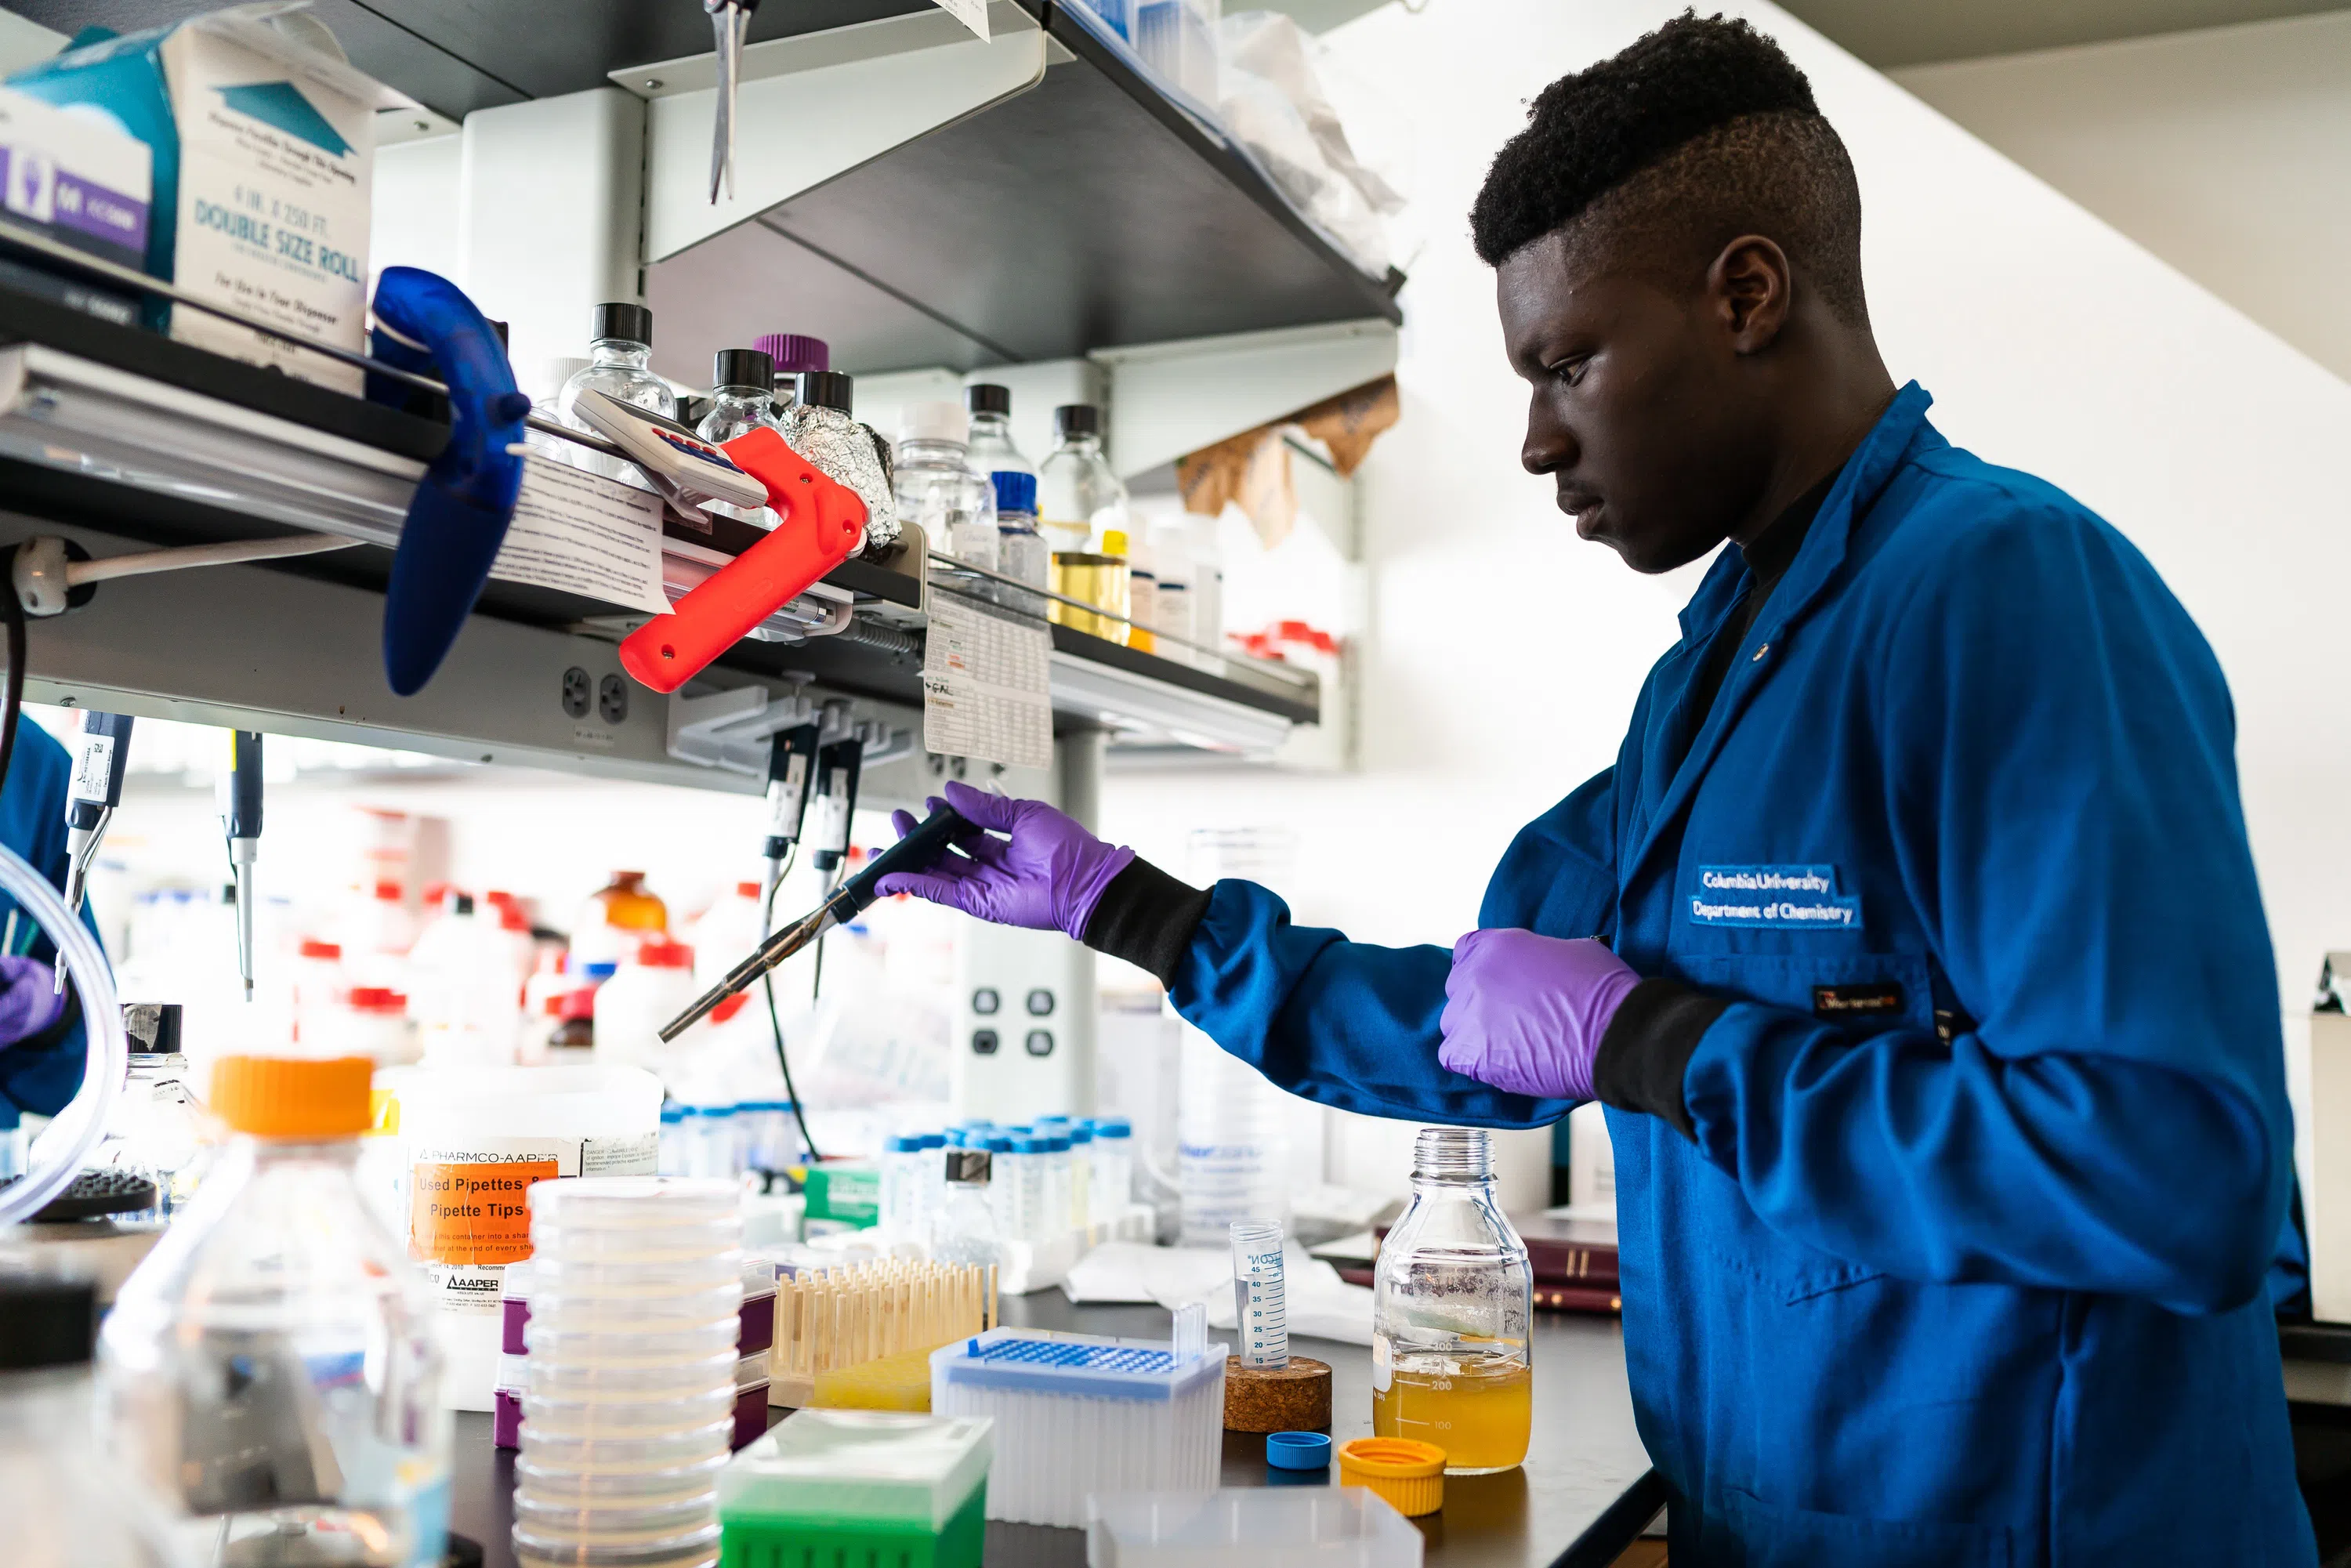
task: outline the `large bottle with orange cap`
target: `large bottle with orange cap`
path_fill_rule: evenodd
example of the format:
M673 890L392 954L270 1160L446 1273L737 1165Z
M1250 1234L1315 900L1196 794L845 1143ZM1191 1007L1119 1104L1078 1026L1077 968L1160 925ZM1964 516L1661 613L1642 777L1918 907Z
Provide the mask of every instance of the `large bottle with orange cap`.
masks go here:
M192 1205L126 1281L101 1333L99 1378L108 1428L119 1459L178 1523L190 1561L407 1568L442 1562L448 1511L450 1417L442 1406L427 1283L368 1204L354 1176L360 1136L371 1127L371 1061L363 1057L328 1060L231 1055L215 1063L209 1105L236 1135ZM523 1193L450 1193L451 1205L524 1204Z

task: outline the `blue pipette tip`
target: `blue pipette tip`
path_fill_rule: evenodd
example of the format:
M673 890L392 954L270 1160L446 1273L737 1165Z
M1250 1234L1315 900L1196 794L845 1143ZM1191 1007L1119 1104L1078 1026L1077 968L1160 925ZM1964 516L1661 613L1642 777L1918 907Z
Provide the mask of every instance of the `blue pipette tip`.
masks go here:
M1265 1454L1269 1467L1279 1469L1305 1471L1327 1469L1331 1458L1332 1440L1326 1434L1301 1431L1270 1433L1266 1439Z

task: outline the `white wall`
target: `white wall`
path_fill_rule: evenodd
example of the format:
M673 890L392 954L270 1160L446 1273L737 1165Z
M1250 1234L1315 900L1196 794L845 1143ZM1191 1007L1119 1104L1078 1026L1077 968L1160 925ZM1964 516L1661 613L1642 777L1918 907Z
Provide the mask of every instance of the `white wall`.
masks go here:
M1892 73L1897 82L2329 368L2351 377L2351 310L2345 309L2339 286L2341 258L2351 246L2351 11L1908 68Z
M2351 580L2351 513L2336 455L2351 421L2350 388L1886 79L1768 5L1735 5L1785 44L1853 150L1865 199L1865 267L1878 333L1896 378L1917 377L1937 395L1935 420L1955 442L2067 486L2140 543L2213 641L2236 694L2243 789L2288 1006L2302 1007L2322 951L2351 939L2351 824L2339 806L2351 781L2351 736L2334 719L2338 585ZM1391 5L1328 36L1349 67L1391 88L1423 128L1416 194L1430 240L1403 296L1403 423L1377 444L1362 474L1362 514L1374 620L1365 662L1364 771L1346 779L1127 775L1105 790L1106 827L1175 867L1186 826L1289 822L1301 839L1292 900L1299 916L1377 942L1448 941L1473 924L1485 879L1516 828L1614 758L1645 670L1669 643L1698 570L1645 580L1574 538L1544 484L1518 468L1524 392L1503 362L1488 270L1470 253L1463 217L1489 160L1542 85L1629 42L1680 9L1677 0L1432 0L1417 16Z

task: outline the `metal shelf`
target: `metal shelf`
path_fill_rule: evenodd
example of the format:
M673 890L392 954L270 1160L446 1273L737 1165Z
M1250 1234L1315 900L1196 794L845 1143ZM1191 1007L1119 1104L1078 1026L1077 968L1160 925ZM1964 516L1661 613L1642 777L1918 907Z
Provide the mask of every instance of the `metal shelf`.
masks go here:
M13 538L50 524L98 530L97 551L319 530L364 541L360 548L256 569L215 569L101 590L101 605L62 618L63 639L91 653L83 622L110 601L185 601L164 618L224 658L305 660L296 626L359 619L366 636L336 631L346 695L330 711L346 719L357 695L375 716L360 732L332 724L315 731L334 738L440 737L421 748L474 759L499 732L450 713L403 727L382 688L372 644L392 552L415 479L446 434L444 427L22 295L0 290L0 476ZM1055 627L1054 707L1065 723L1231 751L1260 754L1317 712L1312 677L1236 659L1219 674ZM855 607L847 630L811 637L807 602L785 610L711 668L699 691L739 676L802 683L893 707L902 726L919 715L925 582L888 563L851 561L811 592ZM609 604L549 590L493 581L475 617L544 634L529 653L470 628L434 687L496 688L504 659L535 666L560 655L601 676L615 669L611 644L640 617ZM674 520L664 548L664 584L675 598L758 537L750 526L721 519L707 536ZM174 694L168 649L141 648L137 690L160 698L185 695L215 712L235 695L217 680L201 693ZM616 768L598 739L579 758L607 772L667 771L664 750ZM567 725L536 735L532 760L558 765ZM216 625L204 621L213 585L231 582ZM528 703L534 708L560 685L557 663ZM327 699L308 688L292 711L328 710ZM141 622L116 622L112 637L141 639ZM663 705L639 689L633 706L656 713ZM273 613L270 583L286 596L287 616Z
M662 324L655 367L690 383L705 372L711 353L785 321L830 340L836 366L852 372L1062 360L1112 348L1364 319L1399 321L1400 272L1374 280L1342 255L1221 132L1173 99L1131 56L1051 0L1017 0L1059 48L1038 86L900 146L649 268L646 296Z

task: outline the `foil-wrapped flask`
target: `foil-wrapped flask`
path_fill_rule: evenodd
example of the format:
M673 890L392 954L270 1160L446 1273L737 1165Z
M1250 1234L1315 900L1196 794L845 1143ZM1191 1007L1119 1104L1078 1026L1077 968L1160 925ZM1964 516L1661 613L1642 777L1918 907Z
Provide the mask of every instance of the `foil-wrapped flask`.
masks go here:
M853 379L846 373L821 370L802 374L799 400L781 413L780 424L787 442L809 463L860 497L868 513L862 538L852 554L875 559L888 554L899 540L901 529L896 512L885 444L852 416Z

